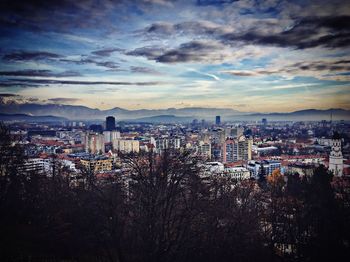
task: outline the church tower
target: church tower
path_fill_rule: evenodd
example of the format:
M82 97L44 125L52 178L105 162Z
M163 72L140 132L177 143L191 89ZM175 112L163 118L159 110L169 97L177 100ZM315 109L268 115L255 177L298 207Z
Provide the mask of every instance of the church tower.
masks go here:
M336 132L334 132L334 134L332 138L332 141L331 146L332 146L329 158L329 171L331 171L332 172L334 176L342 176L343 174L343 158L341 150L341 139L340 135Z

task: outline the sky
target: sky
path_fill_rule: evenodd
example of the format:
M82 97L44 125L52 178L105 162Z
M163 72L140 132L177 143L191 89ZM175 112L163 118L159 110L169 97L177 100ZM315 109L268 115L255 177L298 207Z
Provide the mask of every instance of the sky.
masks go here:
M273 0L262 1L254 0L241 1L227 0L71 0L1 0L0 8L0 103L47 103L81 105L103 109L118 107L129 109L148 109L198 107L230 108L245 112L287 112L311 108L321 109L336 108L350 109L350 2L333 0L297 1Z

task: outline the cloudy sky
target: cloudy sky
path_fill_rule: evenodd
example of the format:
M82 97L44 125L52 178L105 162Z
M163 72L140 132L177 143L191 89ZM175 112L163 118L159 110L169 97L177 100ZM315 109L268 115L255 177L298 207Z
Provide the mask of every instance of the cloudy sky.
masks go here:
M23 103L27 102L73 104L105 109L117 106L130 109L149 108L188 107L193 106L233 108L242 111L290 111L309 108L350 108L350 1L322 0L317 1L251 0L243 1L223 0L84 0L79 1L57 0L52 1L38 0L1 0L0 7L0 94L2 101Z

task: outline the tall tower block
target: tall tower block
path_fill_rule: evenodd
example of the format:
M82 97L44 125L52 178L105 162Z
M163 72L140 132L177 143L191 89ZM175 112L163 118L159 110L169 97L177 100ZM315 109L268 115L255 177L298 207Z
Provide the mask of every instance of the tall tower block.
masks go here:
M343 158L341 150L341 139L340 135L336 132L334 132L334 134L332 138L332 142L331 144L332 146L329 158L329 171L331 171L332 172L334 176L342 176L343 174Z

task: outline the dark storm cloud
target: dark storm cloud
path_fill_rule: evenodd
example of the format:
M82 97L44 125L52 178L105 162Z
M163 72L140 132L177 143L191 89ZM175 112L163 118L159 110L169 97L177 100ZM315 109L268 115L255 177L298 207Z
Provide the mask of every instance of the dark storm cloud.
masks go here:
M166 63L186 62L195 61L202 61L204 57L202 56L207 56L209 51L210 52L217 49L216 48L219 46L209 43L194 41L190 41L192 42L181 44L178 49L173 49L164 53L156 58L156 61Z
M174 1L160 0L75 0L2 0L0 3L0 26L7 28L12 28L23 29L36 32L47 32L70 33L77 29L99 28L100 34L113 31L118 31L118 26L114 20L109 20L109 15L123 19L129 18L128 13L131 10L137 10L141 12L150 6L168 6ZM6 32L11 34L10 30Z
M117 86L125 85L129 86L130 85L142 86L159 85L163 83L159 82L128 82L108 81L88 81L62 80L42 79L36 79L28 78L26 79L7 79L10 81L18 82L22 82L32 84L46 84L48 85L53 84L74 85L119 85Z
M277 33L273 33L265 34L256 29L241 34L233 33L226 34L222 36L223 42L233 44L236 42L241 42L260 45L269 45L283 47L294 47L298 49L302 49L316 47L336 48L350 46L350 16L336 16L334 17L311 17L302 19L291 28L288 30Z
M164 53L165 49L157 47L151 46L147 46L145 47L137 48L133 50L126 53L126 55L137 56L142 56L147 58L148 59L153 60L160 56Z
M112 53L116 52L120 52L124 51L124 49L116 48L106 48L108 49L104 49L93 51L92 54L95 55L105 57L107 57L111 55Z
M173 24L166 22L158 22L152 24L141 31L146 36L157 36L160 38L165 36L188 35L192 35L190 37L219 39L226 44L236 45L245 44L268 45L282 47L290 47L302 49L317 47L336 48L350 46L350 16L343 15L341 16L319 16L294 19L294 24L286 30L282 31L278 21L271 21L262 19L252 24L244 30L238 33L233 31L234 27L226 25L219 25L214 23L210 23L206 21L190 21Z
M73 71L66 71L58 73L53 72L50 70L18 70L16 71L0 71L0 76L21 76L40 77L70 77L81 76L80 73Z
M221 26L207 21L187 21L182 23L173 24L166 22L160 22L154 23L142 30L141 31L145 36L150 35L150 36L159 35L169 35L173 36L180 35L188 35L202 37L208 37L219 36L225 33L229 29L225 26Z
M226 73L237 76L258 76L278 74L286 74L284 73L299 75L304 73L302 72L320 72L324 73L327 72L331 73L350 72L350 61L346 60L340 60L336 61L322 61L304 62L300 62L278 68L267 69L259 70L254 70L248 71L244 70L240 71L241 70L236 70L226 71Z
M95 59L89 58L83 58L79 60L73 60L69 59L62 55L54 53L49 52L37 51L18 51L3 55L2 59L5 61L10 62L36 61L40 61L65 62L72 63L80 65L83 64L93 64L110 69L119 69L119 64L115 62L109 61L100 61ZM50 76L48 70L25 70L28 72L22 71L23 74L29 73L37 74L37 76ZM119 51L123 49L109 49L107 50L99 50L91 53L100 56L107 56L107 54L119 50ZM74 76L78 74L70 72L70 75L57 75L60 76ZM7 72L10 74L12 72ZM69 72L66 73L69 74Z
M61 62L64 62L71 63L79 65L88 64L94 64L98 66L104 67L110 69L116 70L120 68L119 64L115 62L109 61L100 61L93 59L89 58L85 58L78 60L74 60L63 58L65 59L60 59Z
M104 25L106 14L111 11L111 7L117 7L121 1L115 0L102 1L86 0L78 0L74 1L70 0L15 0L2 0L0 3L0 24L7 27L20 28L33 31L44 31L65 32L69 32L74 28L82 28L93 27L97 25Z
M8 61L13 61L17 62L26 61L33 61L46 60L62 58L64 56L55 53L39 51L18 51L20 52L15 52L7 54L2 57L3 60Z
M223 47L220 43L213 41L190 41L190 42L182 44L177 48L167 50L163 49L156 48L150 47L138 48L126 54L130 55L139 56L143 56L150 60L154 60L158 62L167 63L195 62L198 62L210 60L214 61L223 58L219 51Z

